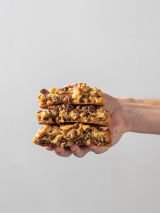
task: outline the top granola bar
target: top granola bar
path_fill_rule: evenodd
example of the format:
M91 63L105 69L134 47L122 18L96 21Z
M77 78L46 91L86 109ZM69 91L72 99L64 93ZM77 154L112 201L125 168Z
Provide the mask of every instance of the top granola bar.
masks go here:
M53 105L63 104L67 104L80 105L80 104L85 105L91 104L98 105L104 105L104 96L103 92L99 89L95 87L92 88L90 87L85 83L76 83L76 84L64 87L64 88L57 89L59 88L52 88L48 91L47 89L42 89L38 97L39 102L39 106L42 108L47 108Z

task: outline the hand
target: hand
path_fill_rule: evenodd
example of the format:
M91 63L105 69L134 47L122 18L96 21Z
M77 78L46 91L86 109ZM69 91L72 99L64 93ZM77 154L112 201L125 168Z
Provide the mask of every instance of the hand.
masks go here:
M124 133L128 130L128 126L127 121L123 112L122 107L118 98L115 98L109 95L105 94L106 103L105 105L105 109L110 113L112 120L111 124L109 127L109 128L111 132L112 142L112 146L116 144ZM108 147L98 147L94 145L88 146L90 147L81 148L77 145L75 144L71 146L70 150L67 150L63 148L56 148L54 149L50 147L46 147L46 149L52 151L54 150L58 156L69 157L72 153L76 156L78 157L82 157L86 155L89 151L91 151L97 154L100 154L104 152L110 148Z

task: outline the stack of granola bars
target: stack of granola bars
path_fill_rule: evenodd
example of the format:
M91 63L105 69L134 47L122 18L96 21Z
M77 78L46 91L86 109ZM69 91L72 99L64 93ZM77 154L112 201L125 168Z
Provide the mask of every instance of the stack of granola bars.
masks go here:
M88 146L92 144L98 146L111 146L111 135L108 127L111 121L111 118L109 114L104 108L105 100L103 92L99 89L95 87L91 88L85 83L78 83L59 89L57 88L52 88L48 91L47 89L42 89L38 97L39 103L40 108L44 109L37 112L38 123L45 125L39 129L34 138L33 143L43 146L47 146L65 148L69 148L71 145L76 144L80 146Z

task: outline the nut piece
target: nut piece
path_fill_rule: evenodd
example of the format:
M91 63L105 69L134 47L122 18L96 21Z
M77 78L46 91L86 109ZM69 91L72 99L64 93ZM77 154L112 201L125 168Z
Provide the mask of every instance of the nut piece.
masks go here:
M41 93L45 95L49 94L49 91L46 89L41 89L40 92Z

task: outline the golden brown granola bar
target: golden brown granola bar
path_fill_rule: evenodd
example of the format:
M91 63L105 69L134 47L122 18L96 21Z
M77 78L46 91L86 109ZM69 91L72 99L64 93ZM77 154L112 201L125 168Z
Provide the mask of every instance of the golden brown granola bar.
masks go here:
M88 146L92 144L96 145L97 146L111 146L111 135L109 129L95 126L91 125L81 124L75 123L77 124L71 124L58 126L54 125L54 126L47 125L43 127L38 131L33 140L33 143L43 146L47 146L49 145L55 147L67 148L74 144L76 144L80 146Z
M60 104L83 104L81 105L89 104L100 105L104 105L104 96L103 92L99 89L95 87L92 88L90 87L85 83L79 83L59 89L57 88L51 88L49 91L45 89L42 89L38 97L39 102L39 106L42 108L47 108L50 106Z
M38 122L41 124L46 124L50 125L54 124L71 123L75 122L82 123L94 124L103 126L107 126L110 124L111 120L109 113L102 107L101 106L85 105L65 105L64 104L60 105L52 106L49 111L45 110L39 110L37 113Z

